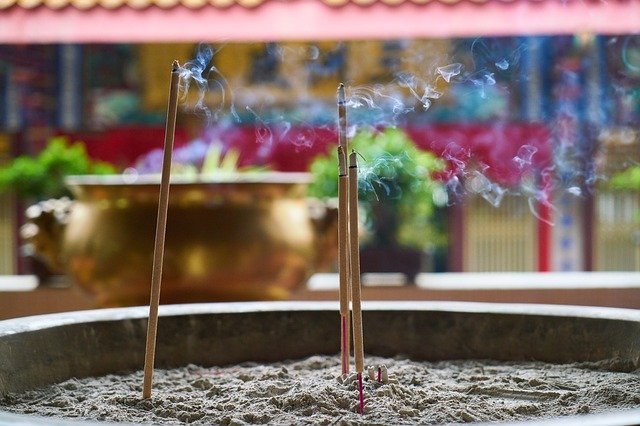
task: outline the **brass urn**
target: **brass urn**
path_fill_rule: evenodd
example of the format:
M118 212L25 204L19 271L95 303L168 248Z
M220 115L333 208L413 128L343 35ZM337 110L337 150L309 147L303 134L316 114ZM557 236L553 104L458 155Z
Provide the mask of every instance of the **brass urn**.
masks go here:
M303 284L312 272L330 266L335 254L335 210L323 203L306 198L306 189L311 176L304 173L260 172L224 174L207 177L191 177L173 176L171 182L161 293L161 303L243 300L270 300L287 298L291 290ZM96 296L98 304L102 306L140 305L149 303L150 284L159 191L159 176L76 176L67 178L67 185L75 196L60 243L60 260L69 276L78 284Z

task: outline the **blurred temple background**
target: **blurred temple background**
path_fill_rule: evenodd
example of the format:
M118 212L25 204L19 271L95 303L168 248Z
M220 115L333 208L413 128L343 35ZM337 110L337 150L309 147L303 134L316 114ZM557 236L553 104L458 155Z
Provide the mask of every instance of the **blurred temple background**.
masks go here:
M160 2L141 6L134 2L62 3L4 2L0 46L0 162L40 152L52 136L61 135L84 142L90 157L114 164L121 172L163 142L168 66L174 58L182 64L194 58L204 41L216 50L211 63L220 73L214 77L231 97L222 98L223 90L209 92L207 101L224 107L215 124L224 143L241 151L240 163L264 165L283 171L306 171L315 156L335 143L335 89L343 81L357 100L358 88L398 98L406 111L379 112L384 108L352 108L353 121L376 127L399 126L421 148L447 160L462 189L448 185L448 200L429 221L445 235L439 243L421 246L421 272L553 271L640 271L640 190L632 186L610 186L610 177L640 165L640 42L638 1L559 5L546 0L522 10L490 0L472 8L463 1L452 5L403 3L396 8L379 2L359 16L360 5L313 2L325 24L305 25L310 16L301 14L299 23L277 25L278 19L296 20L296 13L285 16L268 0L259 4L207 4ZM26 273L28 267L20 256L18 230L23 221L25 202L8 193L0 195L0 274ZM207 127L204 116L183 111L178 118L176 147L189 146ZM275 133L282 122L288 125L265 150L264 128ZM110 13L120 16L118 29L108 28ZM263 28L254 28L251 14L263 15ZM447 66L460 64L461 74L446 74ZM522 166L535 163L536 173L523 175ZM522 196L525 186L535 187L536 196ZM417 89L426 87L433 91L431 97ZM230 120L231 101L238 116ZM299 12L298 2L291 2L290 10ZM33 15L32 25L19 26ZM375 26L386 17L388 27ZM180 28L167 27L173 18ZM556 183L547 185L550 173Z

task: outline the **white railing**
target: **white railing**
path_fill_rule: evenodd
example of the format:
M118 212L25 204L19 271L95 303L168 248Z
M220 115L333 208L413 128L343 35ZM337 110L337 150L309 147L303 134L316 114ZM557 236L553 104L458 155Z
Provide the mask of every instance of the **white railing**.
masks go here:
M613 192L600 191L596 196L594 246L594 269L600 271L640 271L640 193L619 191Z
M521 271L535 271L537 263L537 248L536 218L530 211L527 200L523 197L505 197L497 208L479 196L467 200L465 204L465 228L464 267L466 272Z

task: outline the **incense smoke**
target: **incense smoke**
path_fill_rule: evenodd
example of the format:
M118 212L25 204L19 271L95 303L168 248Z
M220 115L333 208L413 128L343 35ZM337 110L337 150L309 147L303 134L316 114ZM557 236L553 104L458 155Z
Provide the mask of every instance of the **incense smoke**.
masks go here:
M241 152L241 163L282 167L286 164L303 168L314 155L325 152L336 140L335 98L319 99L312 86L337 79L347 85L348 134L351 139L363 131L378 131L386 127L425 128L429 135L411 134L421 143L420 148L432 151L446 163L446 169L438 176L449 195L449 204L467 195L480 196L496 207L508 196L521 196L529 200L533 214L539 216L539 206L552 207L553 193L560 191L573 197L584 197L600 177L596 171L593 148L586 143L578 106L580 99L571 96L581 91L580 71L570 59L549 71L557 81L549 106L532 105L541 111L530 116L517 117L510 92L517 89L524 98L526 86L534 77L523 71L524 64L532 61L530 49L535 44L516 39L477 39L462 40L446 53L435 55L425 49L396 56L394 49L406 48L406 43L390 43L383 59L387 70L370 76L368 85L352 81L345 59L354 45L339 43L326 48L316 43L301 47L270 43L252 53L253 67L245 77L232 80L233 86L214 64L221 49L201 44L195 57L180 69L182 95L185 107L205 116L208 129L186 151L177 151L176 159L194 163L210 143L221 143L223 151L233 147ZM406 162L407 158L382 153L379 157L362 159L360 174L364 187L373 185L386 196L400 196L383 175L396 162ZM631 71L640 69L633 37L622 38L621 63ZM512 129L509 122L524 122L522 133ZM452 121L460 128L445 130ZM295 93L298 98L289 100L288 93Z
M452 78L460 74L462 69L463 65L459 63L454 63L445 66L439 67L436 70L439 75L448 83L450 83Z
M517 164L519 168L523 168L527 166L532 164L533 157L538 150L535 146L527 145L522 145L518 150L517 156L513 157L513 161Z
M183 105L187 108L191 108L194 111L205 115L207 124L212 124L213 120L217 120L220 114L227 103L227 98L231 96L231 89L227 80L212 63L214 56L217 52L211 46L201 43L198 48L196 55L194 59L185 63L179 70L180 76L180 92L182 96ZM205 97L210 92L220 93L220 100L217 104L212 106L206 103ZM193 105L189 105L188 96L192 81L197 87L197 98ZM235 110L235 106L230 99L229 113L239 122L239 117Z

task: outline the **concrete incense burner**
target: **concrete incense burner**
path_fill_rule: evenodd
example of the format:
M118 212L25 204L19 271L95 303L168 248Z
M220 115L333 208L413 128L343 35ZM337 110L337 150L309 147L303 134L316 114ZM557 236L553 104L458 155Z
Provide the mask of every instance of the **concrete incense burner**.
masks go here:
M512 305L438 302L372 302L363 304L365 354L389 357L400 355L419 360L485 359L503 361L535 360L556 363L596 361L617 358L637 367L640 354L640 312L620 309L537 305ZM339 351L340 331L336 325L340 318L335 302L247 302L243 303L175 305L161 307L156 358L156 368L170 368L193 364L207 366L232 364L246 361L269 362L300 358L317 354L335 354ZM141 370L143 362L148 309L140 307L77 312L16 319L0 322L0 396L36 388L70 379ZM601 424L616 425L640 423L640 409L558 420L555 424ZM38 418L0 412L0 424L37 422Z

